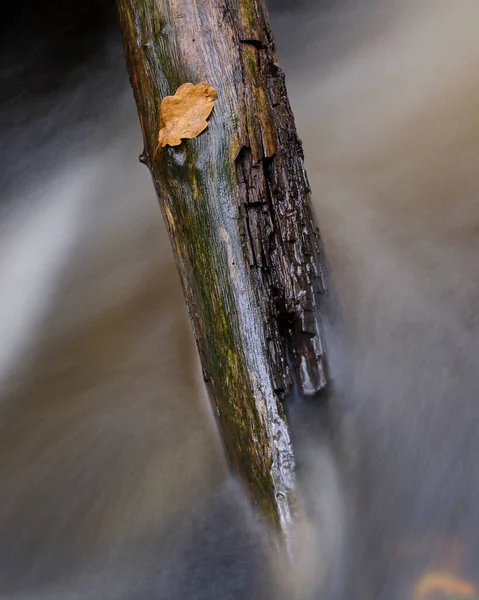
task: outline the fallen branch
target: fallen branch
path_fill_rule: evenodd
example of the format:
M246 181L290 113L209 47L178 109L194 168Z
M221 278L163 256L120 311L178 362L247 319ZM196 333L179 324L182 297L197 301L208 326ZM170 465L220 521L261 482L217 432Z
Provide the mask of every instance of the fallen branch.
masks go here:
M287 537L295 502L295 462L284 406L295 389L299 395L316 394L328 383L319 316L320 301L324 288L320 261L321 245L309 204L309 188L304 168L302 151L287 96L284 77L279 66L263 0L118 0L127 63L144 137L144 148L141 159L150 169L170 235L202 363L204 376L216 407L228 455L265 516ZM160 102L185 82L207 82L218 94L207 129L194 139L186 139L176 147L158 145L159 130L164 124L160 115Z

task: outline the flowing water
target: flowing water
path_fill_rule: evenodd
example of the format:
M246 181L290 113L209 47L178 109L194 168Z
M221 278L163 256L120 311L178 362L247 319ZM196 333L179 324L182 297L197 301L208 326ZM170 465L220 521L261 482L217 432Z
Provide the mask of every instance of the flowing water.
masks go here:
M0 599L74 599L249 600L254 598L312 600L417 600L437 598L479 598L479 472L474 462L479 453L479 48L477 0L302 0L270 0L271 17L306 159L317 214L336 288L324 321L335 382L327 405L298 405L290 415L311 519L300 532L302 550L294 566L277 565L268 552L267 534L228 471L203 388L198 361L172 255L147 170L137 162L142 139L126 74L114 9L107 1L58 2L12 7L2 23L0 106Z

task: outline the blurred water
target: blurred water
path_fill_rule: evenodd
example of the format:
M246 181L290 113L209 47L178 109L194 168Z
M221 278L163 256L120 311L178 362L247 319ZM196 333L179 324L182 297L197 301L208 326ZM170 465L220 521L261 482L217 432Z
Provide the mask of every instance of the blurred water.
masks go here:
M305 552L293 571L269 569L265 534L228 472L202 386L197 357L169 244L147 171L137 161L141 143L135 108L127 80L113 6L92 0L80 6L67 1L16 12L7 20L2 38L1 130L0 283L0 598L103 598L220 599L279 598L279 585L287 598L357 598L387 600L427 597L413 587L431 570L479 585L476 494L479 484L473 459L479 454L477 383L478 379L479 121L479 40L476 30L479 6L474 0L271 2L273 24L305 154L316 207L341 311L330 308L325 322L335 380L330 409L306 405L291 415L312 520L303 531ZM476 597L467 585L449 584L458 597ZM436 577L435 587L445 590L444 581Z
M341 305L347 337L338 344L341 349L332 359L341 404L352 409L357 447L353 452L357 494L354 516L357 528L358 584L366 582L365 598L408 598L411 584L427 567L474 580L479 576L477 491L479 480L474 462L479 450L478 358L479 242L479 184L478 177L479 123L476 109L479 98L479 41L473 23L479 12L476 2L431 2L347 3L342 10L322 16L314 3L309 3L310 17L290 14L277 21L277 31L299 129L304 141L307 166L326 248ZM298 40L314 35L314 41L299 46Z

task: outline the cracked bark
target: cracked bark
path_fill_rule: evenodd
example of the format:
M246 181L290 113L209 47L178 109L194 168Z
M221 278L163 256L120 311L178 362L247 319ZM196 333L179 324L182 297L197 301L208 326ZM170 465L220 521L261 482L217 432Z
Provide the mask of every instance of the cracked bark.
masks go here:
M328 382L326 359L321 337L320 304L325 290L321 266L321 243L309 204L309 187L303 164L303 155L287 96L284 76L279 66L263 0L118 0L127 64L143 132L144 148L141 159L150 169L173 246L203 368L204 377L216 409L228 456L262 512L287 538L295 507L295 460L284 408L293 394L314 395L322 390ZM178 147L160 149L154 159L160 122L159 107L161 99L174 93L181 83L207 81L219 94L207 130L194 140L186 140Z

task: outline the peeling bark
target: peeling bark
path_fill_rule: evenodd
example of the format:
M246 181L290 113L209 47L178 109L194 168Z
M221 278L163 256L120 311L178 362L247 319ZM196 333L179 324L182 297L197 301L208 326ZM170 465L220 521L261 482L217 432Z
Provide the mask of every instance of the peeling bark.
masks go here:
M328 380L326 360L321 336L320 303L325 290L321 266L321 244L309 203L310 190L304 168L302 149L287 96L284 76L279 66L263 0L118 0L127 63L144 137L144 148L141 159L150 169L170 235L202 363L204 376L217 412L228 456L265 516L287 537L295 505L295 461L284 407L294 390L301 395L314 395L326 386ZM219 93L207 131L175 148L166 147L155 153L160 125L159 105L164 96L173 94L182 83L207 81Z

